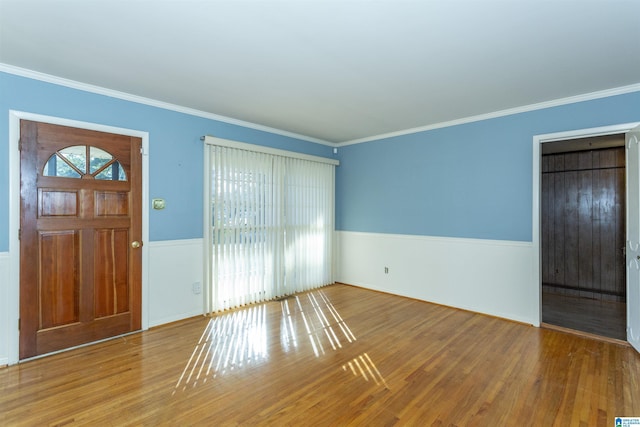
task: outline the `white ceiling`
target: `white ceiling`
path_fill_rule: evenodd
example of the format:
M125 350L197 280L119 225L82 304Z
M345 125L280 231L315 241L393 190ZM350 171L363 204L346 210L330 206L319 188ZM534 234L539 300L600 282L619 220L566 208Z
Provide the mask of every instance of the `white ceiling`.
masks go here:
M433 0L413 1L391 0L293 0L287 1L207 0L156 1L129 0L0 0L0 63L18 67L291 132L327 142L339 143L592 92L640 84L640 0Z

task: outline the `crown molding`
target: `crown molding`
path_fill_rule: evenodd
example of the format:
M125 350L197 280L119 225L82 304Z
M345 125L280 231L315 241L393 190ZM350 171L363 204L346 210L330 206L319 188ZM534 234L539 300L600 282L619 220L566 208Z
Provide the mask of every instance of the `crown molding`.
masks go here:
M448 121L392 132L336 143L308 136L216 114L148 98L55 76L7 64L0 63L0 71L20 76L88 92L182 113L283 136L332 147L341 147L411 134L506 116L548 108L640 91L640 83L548 101Z
M310 142L328 146L335 147L334 143L320 139L283 130L220 115L165 102L89 84L31 70L2 63L0 63L0 72L6 73L41 81L83 91L141 104L213 120L252 129Z
M341 142L334 146L340 147L406 135L442 128L501 117L527 112L564 105L603 98L618 95L636 92L640 91L640 83L579 95L508 109L448 121L393 132Z

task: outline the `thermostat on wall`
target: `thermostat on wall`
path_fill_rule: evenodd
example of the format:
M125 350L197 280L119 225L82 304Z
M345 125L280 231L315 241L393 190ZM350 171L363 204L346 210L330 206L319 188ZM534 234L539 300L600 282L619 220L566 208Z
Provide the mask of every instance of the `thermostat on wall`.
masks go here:
M152 205L153 209L157 210L161 210L165 208L166 204L164 199L159 198L156 198L152 199Z

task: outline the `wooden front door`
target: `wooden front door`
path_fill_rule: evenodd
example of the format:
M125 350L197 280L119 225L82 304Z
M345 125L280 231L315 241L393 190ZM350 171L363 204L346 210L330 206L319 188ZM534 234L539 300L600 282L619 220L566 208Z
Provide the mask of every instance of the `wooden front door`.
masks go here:
M21 156L20 175L21 209L20 220L20 360L141 329L141 255L142 219L141 138L22 120L20 142Z

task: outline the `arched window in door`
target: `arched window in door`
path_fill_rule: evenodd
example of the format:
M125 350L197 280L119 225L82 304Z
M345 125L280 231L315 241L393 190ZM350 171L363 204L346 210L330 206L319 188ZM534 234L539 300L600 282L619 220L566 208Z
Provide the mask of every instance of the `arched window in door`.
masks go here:
M56 152L49 158L44 166L42 175L69 178L80 178L102 180L123 181L127 181L126 173L119 161L106 151L96 147L90 146L82 146L78 145L64 148Z

